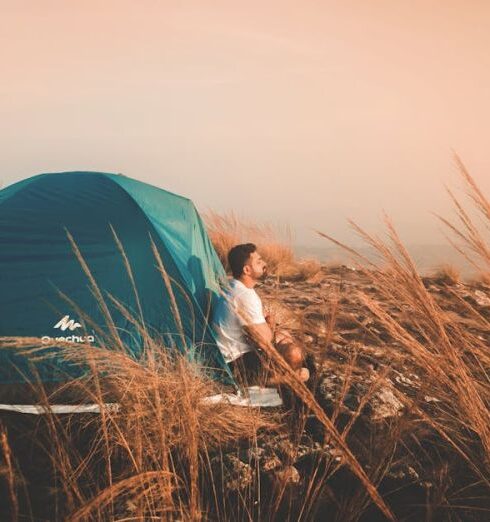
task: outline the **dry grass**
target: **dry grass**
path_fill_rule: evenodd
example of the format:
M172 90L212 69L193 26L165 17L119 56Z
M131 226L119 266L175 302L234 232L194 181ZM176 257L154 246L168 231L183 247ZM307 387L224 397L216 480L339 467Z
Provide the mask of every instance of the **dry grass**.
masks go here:
M288 228L280 229L271 225L258 225L239 218L235 213L219 214L210 210L203 216L206 224L208 233L215 249L224 266L227 267L227 254L234 245L247 242L255 243L260 249L261 254L267 263L270 270L274 273L283 266L291 265L294 261L294 255L291 245L291 234Z
M455 285L461 281L461 275L460 270L453 265L449 264L442 264L434 270L432 277L437 281L449 285Z
M253 439L259 430L277 430L279 425L272 415L266 418L257 410L236 408L226 403L209 404L202 399L218 392L216 383L208 380L195 364L178 355L170 355L167 349L148 341L148 348L143 359L137 361L126 353L80 345L60 347L60 355L73 363L91 367L90 378L68 384L71 391L83 403L100 404L101 416L83 418L66 416L62 419L52 414L44 415L43 424L48 433L49 445L44 448L51 458L51 465L59 479L57 495L63 507L61 517L73 520L87 520L132 517L142 520L166 518L173 519L198 520L212 501L200 490L206 480L212 481L212 472L209 466L209 455L232 443ZM40 339L3 339L3 347L21 349L35 355ZM77 425L77 432L91 432L91 445L83 454L74 443L73 425ZM61 389L49 397L38 384L39 403L46 405L59 402L57 397L67 390ZM121 406L117 411L105 408L103 404L116 402ZM0 442L8 448L5 433ZM94 475L97 469L103 470L100 476Z
M227 256L230 249L237 244L250 242L256 244L261 255L268 265L269 273L285 280L303 280L313 276L320 270L320 264L315 260L296 260L291 243L291 231L286 227L281 228L270 225L258 225L239 218L234 212L226 214L220 214L209 210L204 217L208 233L215 249L223 265L228 269Z
M72 521L134 516L138 519L173 519L200 520L208 508L220 513L221 506L203 506L213 502L209 495L215 487L216 481L210 466L210 453L230 443L255 437L260 429L277 429L278 425L272 417L268 420L253 409L237 409L227 405L208 405L202 399L217 392L217 388L196 365L158 345L147 333L145 327L111 296L107 296L129 322L136 327L144 339L145 352L142 358L135 360L124 347L119 337L102 292L71 235L67 232L69 240L103 312L112 341L105 339L106 344L117 349L101 348L95 350L89 345L67 343L59 349L58 356L90 370L90 376L67 384L82 402L97 403L102 413L92 427L95 431L94 444L87 455L79 455L64 427L53 414L46 413L46 427L49 433L51 463L61 480L59 493L64 500L63 509ZM259 337L256 341L261 345L292 390L315 415L324 427L329 438L339 447L343 461L359 479L372 499L391 520L391 513L337 429L305 386L271 344L264 344ZM31 358L42 357L44 347L40 339L3 338L2 347L24 351ZM49 396L41 384L34 384L41 404L49 411L49 404L57 399L56 395ZM173 292L158 251L153 248L157 264L174 304ZM93 470L99 464L104 471L103 480L93 480ZM117 412L106 409L103 404L114 401L121 405ZM136 297L137 293L130 267L125 263ZM203 499L202 485L211 484L211 489ZM122 245L113 231L116 242L126 260ZM124 464L120 473L114 471L122 459ZM180 324L179 310L174 305L174 311ZM225 521L234 517L225 514Z
M303 259L289 264L278 267L274 275L280 280L291 281L291 282L307 280L314 277L321 269L321 265L317 260L311 259Z
M456 165L465 185L467 195L483 220L483 227L479 226L472 218L461 202L450 189L446 189L453 203L460 226L458 226L442 216L436 215L445 226L454 239L448 238L448 239L455 249L461 253L479 272L488 273L490 265L490 245L488 242L488 229L490 221L490 203L467 170L459 156L455 154L454 159Z
M470 282L477 285L482 284L480 285L490 286L490 271L486 272L486 271L482 272L481 272L472 278L471 278Z
M209 455L232 443L254 439L260 430L274 430L279 427L274 416L264 417L258 410L234 408L228 404L208 404L203 399L220 391L218 387L195 362L167 349L149 336L144 324L111 295L106 296L143 337L144 354L136 361L119 337L103 294L71 235L67 232L68 238L104 314L109 334L101 335L105 345L96 349L89 345L56 342L57 356L89 372L83 379L69 381L50 395L41 383L31 383L33 393L48 412L43 419L43 428L47 433L44 450L49 456L57 481L55 497L62 508L55 518L75 520L103 520L127 517L140 520L161 519L200 520L207 510L219 511L221 506L209 507L218 500L214 491L201 492L204 484L214 484ZM49 404L55 403L67 393L82 403L99 404L101 415L80 424L79 418L59 418L49 412ZM44 356L46 346L37 338L1 338L1 349L21 350L33 361ZM5 431L0 439L7 462L9 494L11 498L11 514L18 512L11 477L12 464ZM155 247L153 247L157 266L170 294L177 325L182 325L169 277ZM83 454L73 441L84 432L92 433L90 446ZM126 261L125 266L137 300L138 296L130 266ZM84 321L103 333L83 311L77 310ZM104 404L116 401L120 406L117 411L105 408ZM123 257L127 261L122 245L113 230L114 237ZM77 425L76 434L72 433L72 425ZM69 298L61 294L69 304L73 304Z
M350 224L361 238L377 252L384 263L381 268L346 245L323 233L319 233L357 258L360 267L370 267L365 272L380 297L376 299L362 291L358 292L358 298L389 334L396 347L389 366L402 372L417 375L421 384L417 393L408 394L396 388L392 389L405 407L408 415L415 419L411 423L418 431L423 426L437 434L457 456L463 460L486 492L490 495L490 383L490 356L488 349L490 326L488 319L468 303L461 302L461 310L475 318L474 328L470 329L452 313L443 309L425 287L413 261L400 240L390 219L385 217L390 242L385 242L368 233L355 223ZM463 245L455 245L468 258L478 256L479 265L488 270L490 263L489 249L484 236L457 199L451 195L463 227L459 229L444 218L440 218ZM490 205L458 159L458 163L472 199L490 226ZM459 275L446 267L442 274L444 280L451 283L459 281ZM448 511L452 509L449 497L443 497L433 501L439 507L444 503ZM397 311L406 320L400 321L392 312ZM436 398L428 402L426 397ZM456 480L448 476L446 480Z
M90 370L87 379L67 384L84 401L101 405L101 416L63 417L47 414L40 422L46 435L41 444L56 474L50 497L57 507L51 514L58 520L316 520L326 508L335 520L344 520L395 519L398 512L418 514L410 519L443 520L484 520L489 513L490 477L490 325L488 317L467 302L461 302L461 312L472 318L472 329L458 315L443 308L428 291L389 218L385 218L390 241L383 242L352 222L355 231L379 254L384 266L378 266L326 234L321 234L357 258L370 285L376 288L376 298L358 288L356 297L387 333L385 360L360 343L351 343L336 360L332 355L332 343L341 306L341 294L325 294L325 332L321 335L323 345L316 347L316 366L330 370L341 382L338 395L329 402L322 401L320 381L314 375L308 387L301 383L272 345L255 339L286 383L292 409L282 415L207 403L201 399L220 390L195 363L168 351L148 336L138 317L131 317L122 304L107 296L138 329L144 339L145 353L139 361L128 355L117 336L99 349L81 345L60 347L59 355ZM253 479L242 493L230 496L225 481L226 455L259 449L259 440L274 440L275 433L289 436L288 452L275 476L274 488L265 488L259 469L252 469ZM271 229L245 226L234 217L213 215L207 222L214 243L222 257L234 243L256 241L269 264L279 273L297 265L291 250L276 240L267 242ZM388 472L402 463L424 471L432 478L420 506L396 505L400 487L386 488ZM461 244L455 246L490 272L489 246L458 200L453 198L463 229L443 220ZM16 480L15 453L10 447L11 432L1 431L2 469L12 520L19 514L20 481ZM311 460L298 485L299 493L294 503L288 503L294 463L306 440L314 437L319 449L318 457ZM381 393L391 395L401 410L385 421L372 421L368 410ZM490 226L489 204L465 169L461 168L471 196ZM3 349L27 349L32 357L39 356L36 339L2 339ZM72 244L96 296L105 299L76 245ZM40 404L56 403L58 394L50 395L40 385L37 389ZM395 376L417 375L416 387L399 386ZM359 386L363 391L350 411L346 406L351 390ZM304 262L302 278L312 277L319 267ZM171 294L171 284L155 250L159 270ZM103 408L105 403L116 401L121 405L118 411ZM84 435L89 440L85 445L74 442ZM115 332L110 316L106 318L108 329ZM445 274L455 281L455 272L445 269ZM126 263L129 279L133 281L131 267ZM415 480L410 479L403 487L410 488ZM125 250L114 236L124 258Z
M14 467L12 459L12 454L11 449L8 443L8 434L6 428L0 425L0 446L2 453L3 466L0 469L0 475L5 476L8 492L8 501L10 502L11 510L11 520L14 521L18 520L19 510L18 501L16 493L16 480Z

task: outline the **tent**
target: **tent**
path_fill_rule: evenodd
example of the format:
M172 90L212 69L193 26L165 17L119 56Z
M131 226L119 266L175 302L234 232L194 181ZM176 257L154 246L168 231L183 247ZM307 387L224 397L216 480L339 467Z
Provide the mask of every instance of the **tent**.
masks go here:
M166 348L184 351L225 378L229 378L229 370L220 353L207 320L210 308L225 274L195 207L189 199L122 175L94 172L63 172L37 175L0 190L0 337L21 336L42 338L48 347L60 340L72 343L90 343L97 346L110 329L101 306L70 240L70 235L101 291L118 335L128 351L137 359L141 354L142 340L137 329L107 296L112 295L136 317L142 316L150 335L160 337ZM44 382L64 381L77 375L73 366L56 356L34 363L29 356L19 354L15 349L0 349L0 384L22 383L36 375ZM153 241L173 289L169 292L152 249ZM113 230L121 244L131 267L137 291L137 298ZM92 327L88 317L101 327L103 335ZM181 325L175 315L175 303L178 309Z

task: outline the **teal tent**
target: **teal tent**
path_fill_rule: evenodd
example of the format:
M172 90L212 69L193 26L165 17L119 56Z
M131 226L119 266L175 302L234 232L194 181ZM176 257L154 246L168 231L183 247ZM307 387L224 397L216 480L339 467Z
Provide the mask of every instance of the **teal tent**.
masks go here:
M137 329L107 296L112 295L136 317L140 317L137 299L112 229L122 245L132 270L146 328L153 337L159 338L166 347L185 352L227 379L229 371L217 347L207 320L213 299L217 296L224 271L193 203L188 199L121 175L93 172L64 172L38 175L12 185L0 191L0 337L23 336L42 338L50 347L59 339L72 343L88 342L96 347L110 330L101 307L68 238L68 232L72 237L103 295L118 334L125 347L136 358L140 357L143 343ZM69 379L75 369L57 356L33 364L32 358L7 348L0 350L0 384L20 383L36 374L46 383ZM157 266L157 260L152 251L152 239L173 287L170 293ZM90 326L87 316L102 328L102 334ZM175 297L181 324L175 315L171 294Z

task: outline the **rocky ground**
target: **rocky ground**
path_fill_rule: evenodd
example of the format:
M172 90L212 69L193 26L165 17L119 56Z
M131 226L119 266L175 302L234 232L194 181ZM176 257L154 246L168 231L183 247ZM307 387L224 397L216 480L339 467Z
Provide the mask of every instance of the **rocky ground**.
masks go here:
M384 326L357 298L358 289L374 298L381 298L368 273L345 266L323 269L306 281L280 281L270 278L257 289L267 310L273 311L281 328L288 328L307 349L314 372L311 387L317 400L335 421L337 428L343 430L351 448L386 497L398 517L407 520L489 520L490 502L488 489L476 487L470 495L473 500L467 501L457 497L457 491L470 485L475 478L464 463L454 454L433 430L417 422L400 399L400 394L418 398L429 410L439 399L426 393L421 378L400 354L400 348ZM326 509L338 520L384 520L380 513L362 503L367 500L356 481L342 465L342 456L330 443L321 426L313 417L297 403L288 417L290 432L262 435L256 446L234 449L225 456L224 488L238 496L256 494L258 476L263 488L281 492L279 504L291 520L301 512L305 519L324 519ZM463 306L466 301L488 321L490 317L490 287L482 283L467 284L451 282L435 278L424 278L423 283L443 309L490 346L489 330ZM323 478L315 510L304 507L319 472ZM402 323L410 327L409 312L401 307L389 312ZM476 506L476 509L449 509L449 505ZM286 390L283 395L288 406L293 401Z

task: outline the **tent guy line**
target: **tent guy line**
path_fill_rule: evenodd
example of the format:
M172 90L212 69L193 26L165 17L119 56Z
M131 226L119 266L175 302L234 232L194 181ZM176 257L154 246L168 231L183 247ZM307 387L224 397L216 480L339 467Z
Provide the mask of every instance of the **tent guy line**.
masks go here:
M257 386L251 386L243 393L239 392L236 394L222 393L203 398L203 402L210 404L228 403L234 406L243 407L278 407L282 405L282 401L276 389L272 388L260 388ZM51 404L48 406L32 404L0 404L0 410L20 413L37 415L48 414L79 414L90 413L101 414L101 408L99 404L83 404L75 405ZM102 408L110 413L117 413L120 409L119 403L105 403Z

